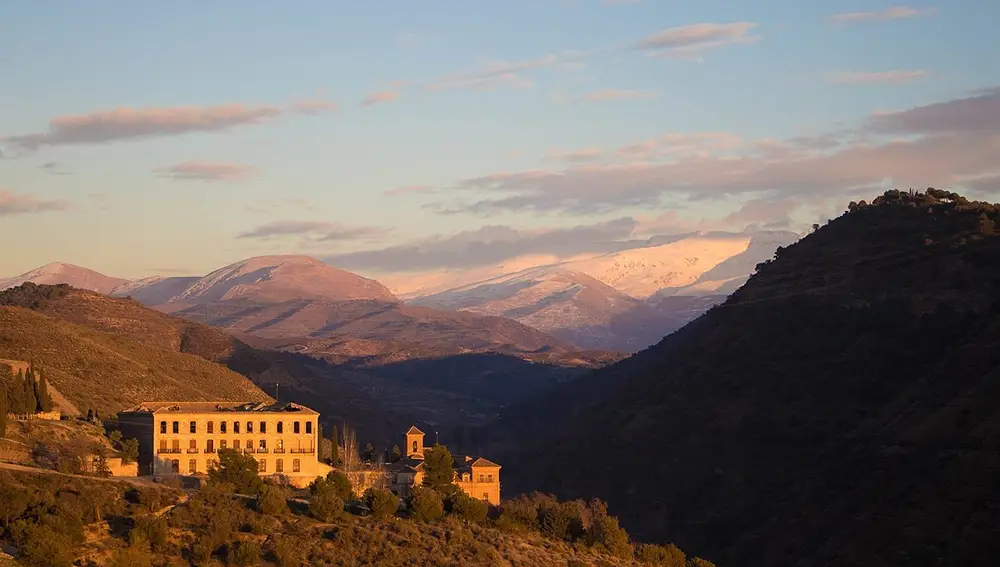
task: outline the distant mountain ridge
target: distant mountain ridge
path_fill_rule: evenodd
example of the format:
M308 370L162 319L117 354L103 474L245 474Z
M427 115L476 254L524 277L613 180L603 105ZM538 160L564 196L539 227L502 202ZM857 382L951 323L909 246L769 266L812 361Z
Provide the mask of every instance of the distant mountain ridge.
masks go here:
M65 263L54 262L14 277L6 279L0 279L0 290L18 286L26 282L30 282L38 284L65 284L78 288L109 294L118 287L129 282L125 279L110 277L89 269Z

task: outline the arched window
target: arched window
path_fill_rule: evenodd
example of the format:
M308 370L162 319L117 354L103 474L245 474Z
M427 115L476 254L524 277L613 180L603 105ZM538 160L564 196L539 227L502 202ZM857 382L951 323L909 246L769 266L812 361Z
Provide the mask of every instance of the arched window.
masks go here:
M238 421L234 421L233 424L233 433L235 434L239 434L240 432L240 424Z
M195 459L190 459L189 462L189 473L196 473L197 471L197 460Z
M197 431L197 425L196 421L190 421L189 424L189 432L194 435Z
M266 459L259 459L258 462L258 472L266 472Z
M412 443L412 448L411 453L417 453L418 451L418 445L417 441L414 440Z
M175 435L179 433L179 422L175 420L172 424L172 431Z
M265 421L260 421L259 426L259 432L262 434L266 434L266 425L267 425Z
M207 421L207 429L206 429L208 434L214 434L214 423L213 421L209 421L208 423Z
M161 421L160 424L160 433L162 434L166 434L167 432L167 422L165 421Z
M305 430L306 434L311 434L312 432L312 422L307 421L305 424Z
M275 470L278 474L283 472L283 459L277 459L276 461Z
M283 434L283 423L282 421L278 421L276 426L277 428L277 433L281 434L282 432Z
M293 472L297 473L300 472L300 459L293 459Z
M179 461L178 459L174 459L172 460L171 461L171 471L175 473L179 473Z
M220 433L224 433L223 434L227 432L227 422L225 421L220 421L220 425L219 430L220 428Z
M294 422L293 423L293 433L296 434L300 433L300 422L296 421Z
M247 421L246 426L246 433L253 433L253 422L251 421Z

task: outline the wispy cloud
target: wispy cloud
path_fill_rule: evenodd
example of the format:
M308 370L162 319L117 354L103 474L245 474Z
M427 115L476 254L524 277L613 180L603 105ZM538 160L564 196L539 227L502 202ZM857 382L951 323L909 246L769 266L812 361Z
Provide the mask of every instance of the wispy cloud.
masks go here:
M761 37L750 33L759 25L752 22L734 22L732 23L700 23L664 29L637 42L635 47L646 52L650 56L688 57L698 55L706 51L731 45L755 43Z
M364 106L370 106L396 100L401 96L397 91L378 91L370 93L362 100L361 105Z
M427 194L436 191L433 187L426 185L409 185L385 190L382 194L386 196L396 196L416 194Z
M283 220L264 224L237 235L240 239L271 239L292 236L297 236L320 242L343 241L374 241L384 237L389 231L378 227L362 226L353 226L325 221L293 220Z
M230 163L214 162L189 161L158 169L154 171L165 177L176 180L225 181L240 181L248 179L255 173L255 169L250 166Z
M319 99L313 100L306 100L294 102L290 106L290 110L295 113L307 115L316 115L331 112L335 112L339 109L339 105L331 101Z
M910 82L926 77L929 73L924 70L889 70L878 72L852 72L836 73L829 76L828 81L833 84L856 85L885 84L898 84Z
M37 213L64 210L69 208L68 202L61 200L49 200L39 199L31 195L25 194L19 194L6 190L0 189L0 215L7 215Z
M605 89L589 93L583 96L583 100L590 101L636 100L649 100L657 98L657 93L652 91L620 89Z
M532 89L535 83L525 74L533 70L562 66L571 66L579 64L584 55L582 52L569 50L558 53L548 54L534 59L515 61L494 60L485 62L480 66L442 76L424 84L425 89L434 91L438 90L461 89L488 90L506 86L522 89Z
M933 8L919 9L901 5L899 6L894 6L878 11L867 11L843 13L836 14L830 17L831 22L844 24L849 23L869 22L876 21L886 21L911 18L926 14L934 10Z

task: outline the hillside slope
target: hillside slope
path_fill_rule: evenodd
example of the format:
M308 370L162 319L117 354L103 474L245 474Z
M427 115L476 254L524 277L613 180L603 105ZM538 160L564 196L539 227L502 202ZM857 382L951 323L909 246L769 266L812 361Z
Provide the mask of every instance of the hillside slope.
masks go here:
M643 353L587 377L551 397L560 401L540 417L530 405L509 411L508 422L533 421L534 432L548 426L554 434L539 443L526 442L503 457L510 487L550 489L564 496L588 494L605 498L629 530L646 539L673 538L683 548L710 555L720 563L756 566L819 565L989 565L1000 548L1000 510L995 506L1000 439L1000 237L994 235L1000 206L968 202L953 194L931 190L927 194L890 191L870 205L858 206L792 246L783 249L726 302ZM586 474L566 475L565 463L586 463ZM605 385L597 395L587 388Z
M105 413L116 411L144 400L267 400L271 399L245 377L199 356L131 337L129 332L107 332L22 307L0 306L0 357L9 359L30 360L45 370L47 378L80 409L92 409ZM5 303L0 295L0 305Z

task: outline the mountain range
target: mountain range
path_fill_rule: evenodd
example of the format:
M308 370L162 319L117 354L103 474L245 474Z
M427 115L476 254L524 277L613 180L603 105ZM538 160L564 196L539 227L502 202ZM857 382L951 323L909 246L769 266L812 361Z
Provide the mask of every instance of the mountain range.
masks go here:
M791 243L799 236L790 232L758 232L754 233L692 233L620 243L612 251L526 267L518 259L493 267L391 277L391 287L305 256L263 256L240 261L200 277L151 277L135 280L107 277L88 269L66 264L52 264L0 282L0 289L25 282L62 283L119 297L129 297L162 311L224 328L233 333L267 339L299 339L286 347L331 357L351 356L358 350L404 358L413 352L528 352L587 349L637 352L687 323L740 285L759 262L770 258L777 247Z
M672 540L685 549L709 554L721 565L990 565L998 549L997 471L1000 463L1000 205L969 201L953 193L931 189L924 193L889 191L870 203L852 203L849 211L763 262L745 285L698 319L641 353L506 409L490 430L511 491L540 489L563 497L600 496L631 532L653 541ZM567 462L584 468L584 474L567 474Z

